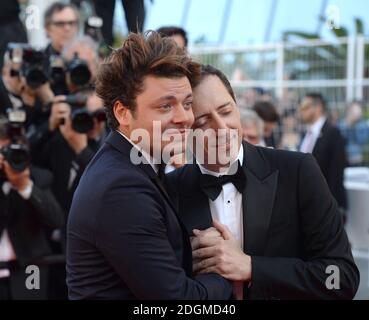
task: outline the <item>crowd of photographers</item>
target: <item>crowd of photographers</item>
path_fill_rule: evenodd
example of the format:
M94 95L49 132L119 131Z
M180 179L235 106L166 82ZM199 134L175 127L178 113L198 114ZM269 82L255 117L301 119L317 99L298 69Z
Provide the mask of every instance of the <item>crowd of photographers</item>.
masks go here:
M100 58L98 41L89 35L80 36L78 11L74 5L56 2L45 11L44 26L50 42L44 50L37 50L27 43L11 42L7 44L4 57L0 82L0 299L27 299L66 298L64 252L65 254L65 225L74 190L84 169L100 146L107 133L105 114L101 100L96 95L93 84ZM28 290L25 286L27 274L25 269L30 265L36 265L40 268L41 286L38 290Z

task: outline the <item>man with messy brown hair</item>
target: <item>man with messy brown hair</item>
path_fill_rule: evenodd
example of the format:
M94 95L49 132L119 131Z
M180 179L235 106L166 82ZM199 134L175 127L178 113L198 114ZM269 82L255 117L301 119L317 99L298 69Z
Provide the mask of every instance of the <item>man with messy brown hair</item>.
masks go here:
M193 125L192 100L192 86L200 74L200 66L194 62L170 38L161 38L158 33L150 32L144 35L131 33L120 49L115 50L101 67L97 77L96 88L98 95L103 99L109 124L112 130L104 145L89 164L76 191L69 215L67 245L67 281L70 299L228 299L233 291L230 283L215 273L193 277L191 247L189 239L159 178L162 151L170 142L162 139L154 140L154 122L160 125L161 134L165 131L175 132L183 142L186 137L186 130ZM144 143L135 138L140 130L146 131L148 138ZM133 162L132 154L143 159L140 163ZM176 149L179 154L183 149Z

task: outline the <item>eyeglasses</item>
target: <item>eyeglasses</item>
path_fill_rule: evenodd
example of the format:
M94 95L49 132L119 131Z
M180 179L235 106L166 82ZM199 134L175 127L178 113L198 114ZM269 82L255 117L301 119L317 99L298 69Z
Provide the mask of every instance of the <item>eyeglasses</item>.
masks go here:
M78 21L76 20L72 20L70 21L55 21L51 22L51 24L58 28L62 28L66 26L67 25L71 27L76 27L78 25Z

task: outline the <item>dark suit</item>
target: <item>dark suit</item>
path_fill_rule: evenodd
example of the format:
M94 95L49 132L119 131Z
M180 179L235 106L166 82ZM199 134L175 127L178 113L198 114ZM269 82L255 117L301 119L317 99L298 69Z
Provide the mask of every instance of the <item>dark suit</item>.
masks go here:
M6 228L17 259L16 271L11 272L10 284L12 291L12 297L16 299L25 299L33 297L32 293L36 293L35 297L46 297L46 289L47 271L45 267L40 273L42 285L40 292L32 292L26 289L24 284L25 272L24 268L31 264L35 264L41 267L43 263L43 259L52 253L47 240L47 229L60 228L64 221L64 214L51 192L52 176L48 171L32 167L31 170L31 177L34 183L31 195L28 200L23 199L18 192L13 190L5 196L0 186L0 237Z
M215 274L209 274L192 278L192 266L191 249L189 239L180 223L169 199L155 172L149 164L134 165L130 159L131 143L114 130L108 137L105 143L85 170L74 196L69 216L67 230L67 281L70 299L227 299L231 294L232 288L230 282Z
M74 191L77 184L84 170L99 148L99 143L90 139L88 141L88 146L81 152L77 155L65 139L59 130L52 132L46 132L45 137L39 141L45 143L41 151L39 147L35 149L39 151L38 154L32 153L37 164L48 169L54 173L53 192L61 205L65 212L69 211ZM71 167L75 168L76 175L73 183L70 186Z
M344 170L347 165L345 150L345 141L338 129L330 124L327 120L322 128L321 133L316 142L312 153L316 160L326 180L332 194L337 201L339 206L347 210L347 203L346 192L343 185L344 177Z
M243 212L244 252L252 257L252 277L250 289L245 288L245 296L249 299L327 299L331 298L346 299L351 298L355 295L359 281L359 273L353 259L341 217L338 213L336 201L332 197L317 165L312 156L299 153L256 147L244 142L244 156L243 167L247 180L243 196ZM181 217L189 233L195 228L203 229L213 226L208 197L201 191L200 180L201 173L197 165L187 165L167 176L167 184ZM327 265L339 265L341 275L340 290L326 290L325 279L329 276L325 272Z

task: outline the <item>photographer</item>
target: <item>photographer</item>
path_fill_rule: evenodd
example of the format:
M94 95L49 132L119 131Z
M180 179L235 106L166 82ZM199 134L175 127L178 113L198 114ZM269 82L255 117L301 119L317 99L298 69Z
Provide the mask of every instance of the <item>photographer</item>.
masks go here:
M43 109L47 103L53 99L54 95L50 87L47 76L47 72L44 68L43 63L44 57L42 52L36 50L26 44L21 44L9 43L4 58L4 65L2 69L2 77L0 83L0 98L1 108L0 113L6 113L6 109L18 109L22 108L27 114L27 119L26 126L27 128L33 124L37 125L48 118Z
M75 188L83 171L99 147L106 134L105 117L102 101L97 96L94 91L89 91L72 96L57 96L51 108L51 112L48 124L50 137L40 152L36 156L39 164L49 169L53 172L55 177L53 187L53 192L66 213L69 208Z
M60 2L55 2L45 11L44 18L44 25L46 33L50 41L49 45L46 47L45 52L48 61L52 55L60 55L63 49L65 44L72 39L77 36L78 32L79 20L79 16L78 11L73 4L67 4Z
M66 82L69 93L75 93L84 89L93 87L97 71L99 61L97 44L88 36L83 36L72 40L66 44L62 53L62 56L65 62L66 68Z
M47 231L63 226L64 220L63 213L58 203L50 190L52 183L52 176L50 172L33 166L30 161L27 145L25 139L20 133L23 128L18 126L14 127L4 116L0 116L0 170L1 174L0 183L0 300L7 299L47 299L48 266L43 263L45 257L52 253L47 240ZM37 265L40 270L40 290L28 290L25 285L27 276L24 269L29 265Z
M93 85L99 61L97 44L90 36L84 36L79 38L75 38L69 42L65 44L64 48L60 56L52 56L50 59L48 69L48 74L51 87L55 95L65 95L71 93L75 93L92 87Z

